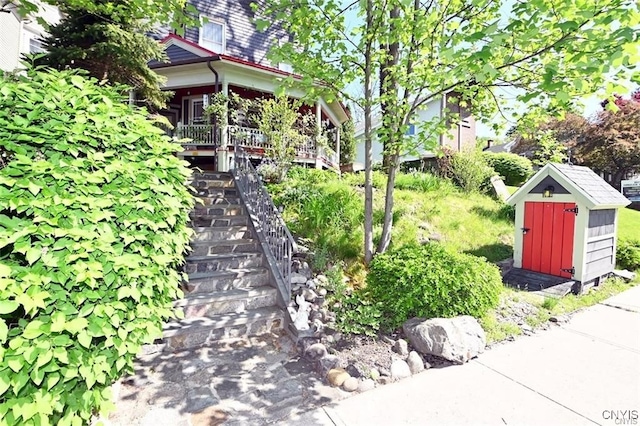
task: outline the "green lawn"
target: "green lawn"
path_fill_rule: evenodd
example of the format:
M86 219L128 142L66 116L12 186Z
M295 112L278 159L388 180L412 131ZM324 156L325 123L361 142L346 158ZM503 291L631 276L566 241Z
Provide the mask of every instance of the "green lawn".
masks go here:
M640 240L640 211L625 208L620 210L619 215L618 231L618 235L620 238Z

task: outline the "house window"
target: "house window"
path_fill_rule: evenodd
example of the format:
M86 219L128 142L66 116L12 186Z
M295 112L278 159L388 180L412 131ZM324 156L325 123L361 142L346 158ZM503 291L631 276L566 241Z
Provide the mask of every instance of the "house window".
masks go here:
M283 63L279 63L278 68L279 70L291 73L293 72L293 69L291 64Z
M415 135L415 124L410 124L407 129L405 133L405 135L411 136Z
M223 23L217 22L203 22L199 32L199 44L204 47L216 53L224 53L225 47L225 27Z
M204 122L204 102L202 98L196 99L192 99L191 104L191 115L193 124L200 124Z
M42 41L40 39L34 38L30 38L29 41L29 53L34 54L39 53L43 53L46 51L45 50L42 45Z

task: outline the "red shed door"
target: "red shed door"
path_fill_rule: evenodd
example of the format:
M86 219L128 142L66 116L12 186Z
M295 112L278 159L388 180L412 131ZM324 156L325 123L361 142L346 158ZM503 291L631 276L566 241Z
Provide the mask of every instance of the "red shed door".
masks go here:
M523 237L523 249L522 268L524 269L567 278L571 278L571 272L573 257L574 229L576 215L575 211L576 205L572 203L530 202L525 202Z

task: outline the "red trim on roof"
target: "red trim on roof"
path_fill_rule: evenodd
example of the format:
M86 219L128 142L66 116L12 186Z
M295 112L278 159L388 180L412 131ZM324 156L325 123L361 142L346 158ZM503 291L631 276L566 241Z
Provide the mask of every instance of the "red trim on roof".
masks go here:
M172 39L183 42L208 54L211 56L218 56L220 59L262 70L286 76L290 76L297 79L302 79L301 75L291 73L274 68L238 58L223 54L218 54L184 38L175 34L171 33L161 40L161 43L164 44ZM350 118L351 116L350 112L340 100L338 103L348 117Z
M159 42L165 44L172 39L182 42L203 52L210 56L218 54L212 51L182 37L172 33L171 33Z

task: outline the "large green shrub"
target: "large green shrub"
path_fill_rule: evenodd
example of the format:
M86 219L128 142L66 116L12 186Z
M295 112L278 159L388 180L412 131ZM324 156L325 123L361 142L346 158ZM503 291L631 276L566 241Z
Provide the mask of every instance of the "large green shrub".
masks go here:
M464 191L469 192L488 192L491 185L490 178L495 175L495 171L486 163L480 154L475 151L465 152L456 152L449 149L445 148L438 159L438 174L443 177L450 179L453 183Z
M184 162L173 155L177 148L147 116L144 110L135 109L121 102L121 91L69 71L29 71L22 77L0 79L0 145L13 155L0 173L0 425L77 425L89 423L91 416L111 406L109 386L124 373L132 370L133 359L143 344L160 335L162 322L173 315L172 302L179 295L180 267L190 236L187 221L193 202L186 185L190 173Z
M487 164L493 168L497 174L503 177L506 185L518 186L527 180L533 173L533 168L532 163L528 158L520 156L516 154L508 153L498 153L484 152L482 155Z
M617 265L621 268L631 270L631 271L640 270L640 240L626 239L619 239L617 244L616 261Z
M378 303L383 314L382 321L383 326L389 329L394 329L413 317L451 317L459 315L469 315L480 317L498 304L502 283L498 268L482 258L451 251L436 243L432 243L421 246L410 245L378 255L372 261L367 278L367 290L373 303Z

